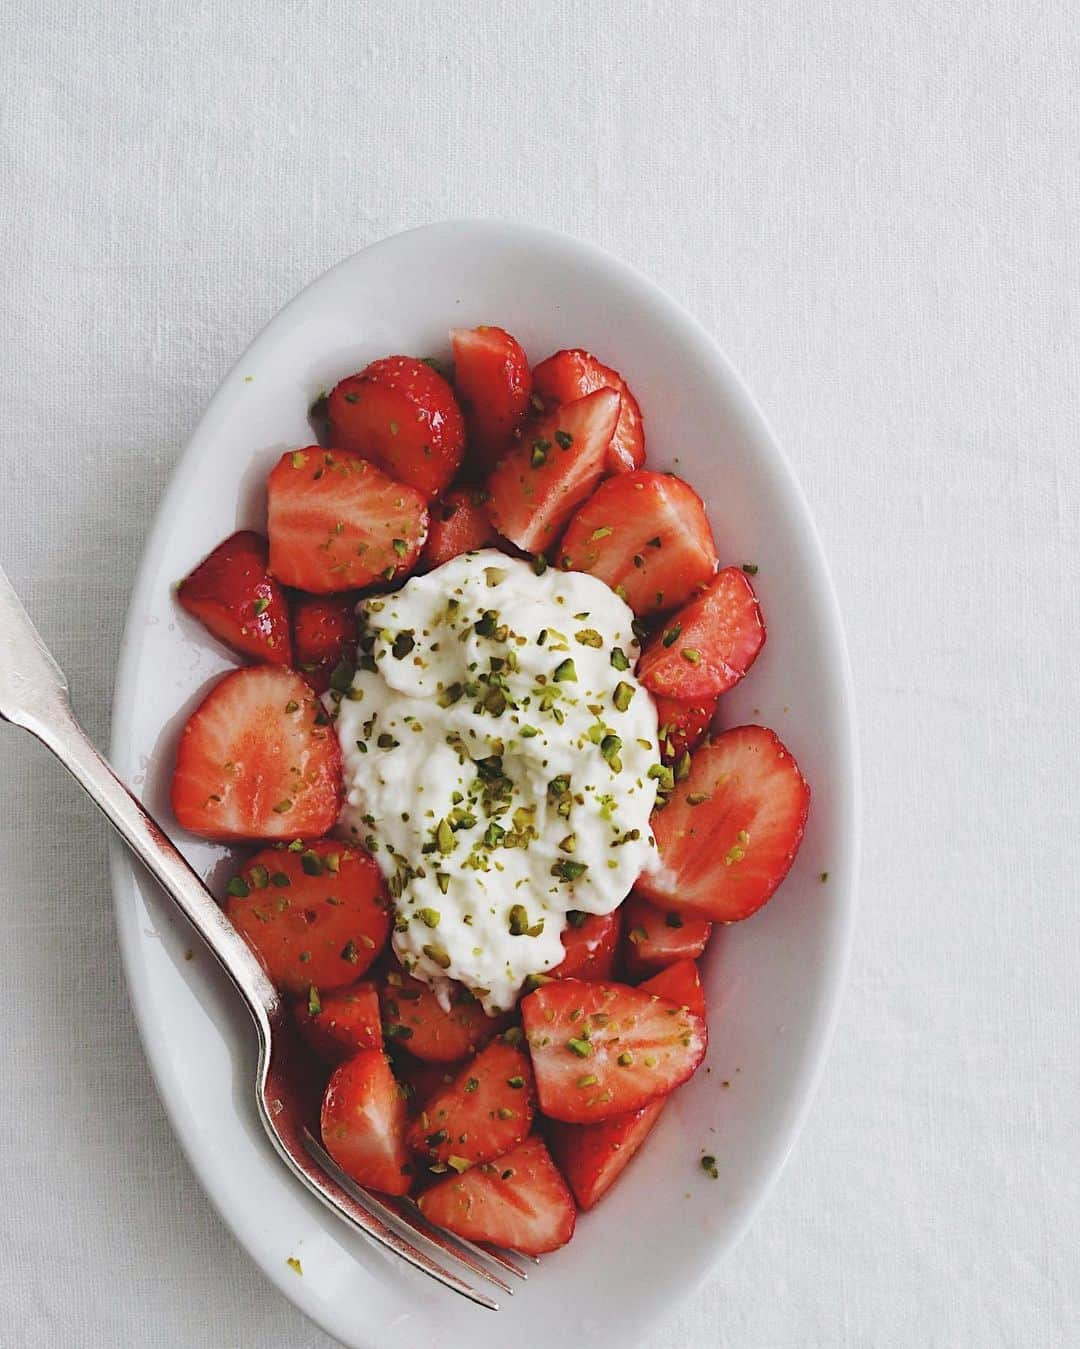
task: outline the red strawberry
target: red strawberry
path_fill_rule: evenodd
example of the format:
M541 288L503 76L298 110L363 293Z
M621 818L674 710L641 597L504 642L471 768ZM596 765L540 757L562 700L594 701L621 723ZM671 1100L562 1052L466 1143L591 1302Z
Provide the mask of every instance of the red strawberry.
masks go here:
M686 918L675 912L660 909L633 893L622 906L625 926L624 966L629 975L638 978L688 957L695 958L702 953L712 930L712 924L704 919Z
M240 531L222 542L178 587L178 599L183 608L200 620L213 635L236 650L257 660L289 666L292 662L288 606L282 589L267 571L268 546L264 537L252 531Z
M404 1087L407 1095L407 1105L411 1115L416 1115L438 1093L446 1090L461 1070L464 1064L425 1063L412 1057L406 1052L394 1048L393 1067L395 1076Z
M346 988L364 974L385 945L390 929L389 901L380 869L368 854L331 838L282 849L265 849L254 856L230 882L225 908L229 918L258 954L275 985L289 992L304 994Z
M562 963L549 972L551 977L596 980L611 978L614 973L621 921L619 909L607 915L592 915L572 910L568 916L568 926L563 930L562 941L566 954Z
M311 687L297 674L276 665L238 669L217 682L187 722L180 737L172 784L172 805L178 823L190 832L215 840L284 839L327 833L336 823L342 795L341 762L337 740Z
M307 995L297 1000L293 1008L294 1018L303 1037L316 1054L328 1063L336 1065L363 1049L382 1049L383 1044L378 997L374 985L369 982L362 982L338 992L323 993L312 984Z
M411 357L396 355L372 362L361 372L343 379L330 393L327 408L332 443L373 460L394 480L406 483L430 498L438 496L454 478L464 453L465 423L449 383L429 365Z
M452 1063L474 1052L506 1024L504 1019L489 1018L482 1007L463 986L454 988L450 1010L443 1010L432 986L392 969L380 987L379 994L386 1036L394 1045L403 1047L418 1059L435 1063Z
M330 687L331 677L339 666L350 666L355 661L358 633L356 611L357 595L348 594L324 596L298 596L293 605L293 622L295 661L297 666L316 690L321 693Z
M533 1074L528 1055L518 1046L497 1038L466 1064L448 1089L435 1095L412 1123L407 1136L410 1147L430 1162L460 1170L496 1158L520 1144L529 1132L535 1108Z
M616 1181L649 1134L666 1102L667 1097L661 1097L640 1108L593 1124L575 1125L553 1121L548 1124L546 1132L550 1148L580 1207L587 1210L595 1206Z
M617 474L601 484L573 518L559 547L559 562L564 569L587 572L599 578L624 599L639 617L681 605L716 572L718 560L712 533L701 499L685 482L673 476L644 470Z
M662 759L665 763L674 764L686 751L692 751L705 735L713 721L720 695L690 700L684 700L654 695L658 718L658 735Z
M653 693L685 700L703 699L723 692L739 681L751 666L765 641L765 627L756 597L745 573L736 566L721 570L705 591L670 618L646 647L638 663L638 677Z
M706 1005L697 964L693 959L686 958L671 964L638 986L642 990L652 993L686 1008L692 1013L704 1020L706 1016Z
M489 513L496 530L526 551L539 552L553 548L566 522L589 495L605 471L605 455L618 418L619 396L611 389L602 389L554 411L540 420L526 425L521 441L508 450L488 480L490 494Z
M474 329L453 329L451 335L455 367L454 383L465 417L468 436L468 457L477 472L485 473L495 466L501 453L507 448L527 412L532 382L526 354L518 342L502 328L481 325Z
M560 350L533 369L534 394L548 407L569 402L601 388L615 389L621 395L621 408L617 428L610 445L607 468L611 472L629 471L639 467L645 461L645 440L642 415L637 401L618 372L604 365L589 353L580 349Z
M404 1141L406 1110L404 1094L394 1077L387 1058L377 1050L366 1048L341 1065L330 1079L323 1101L321 1115L321 1133L325 1148L341 1169L360 1185L391 1194L406 1194L411 1186L412 1167Z
M450 1175L424 1192L417 1202L428 1221L464 1239L538 1256L567 1244L573 1234L576 1216L572 1197L541 1139L534 1136L496 1161L472 1168L462 1175Z
M662 869L641 876L636 889L655 903L689 916L729 923L748 917L769 899L790 868L802 838L811 794L794 758L771 730L751 725L728 730L696 750L688 779L678 785L664 809L653 814L652 823Z
M690 1076L703 1058L706 1046L705 1022L666 1000L622 984L560 980L546 984L522 1000L521 1011L534 1069L541 1108L547 1116L571 1123L589 1123L638 1108L658 1096L665 1095Z
M461 554L487 547L498 547L499 538L492 526L485 507L486 493L469 489L456 489L433 506L428 538L423 557L425 565L432 569Z
M428 531L427 499L414 488L395 482L359 454L314 446L285 453L270 475L267 485L271 572L285 584L318 594L338 592L405 576L417 561Z

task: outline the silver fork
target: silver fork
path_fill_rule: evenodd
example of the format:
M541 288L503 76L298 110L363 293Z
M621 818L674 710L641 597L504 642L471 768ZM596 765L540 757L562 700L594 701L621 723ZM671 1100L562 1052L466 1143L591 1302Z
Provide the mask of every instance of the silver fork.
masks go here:
M450 1289L487 1308L497 1310L497 1301L468 1282L451 1261L510 1295L514 1290L505 1275L524 1280L525 1272L508 1255L468 1243L428 1224L412 1201L373 1196L358 1186L336 1166L318 1142L318 1123L310 1107L318 1092L312 1090L307 1056L300 1052L281 998L262 967L183 856L94 747L72 712L66 679L29 618L4 572L0 567L0 717L31 732L55 754L106 816L130 849L203 939L241 996L255 1023L259 1049L255 1094L258 1115L274 1147L293 1175L343 1221Z

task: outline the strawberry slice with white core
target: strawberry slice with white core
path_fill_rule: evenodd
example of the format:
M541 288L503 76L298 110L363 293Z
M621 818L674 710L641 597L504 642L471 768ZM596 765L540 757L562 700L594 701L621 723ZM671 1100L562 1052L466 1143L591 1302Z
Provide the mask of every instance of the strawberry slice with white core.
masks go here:
M509 1153L459 1175L449 1175L422 1194L417 1203L428 1221L465 1239L537 1256L565 1245L573 1234L576 1216L572 1196L542 1141L535 1135Z
M411 1186L412 1168L404 1140L407 1113L404 1091L394 1077L387 1059L379 1050L370 1049L361 1051L334 1071L326 1090L321 1110L321 1131L324 1147L340 1168L359 1185L391 1194L406 1194Z
M489 514L497 532L529 552L550 552L574 511L589 496L605 472L605 457L618 419L619 395L612 389L601 389L524 426L521 440L508 450L488 480Z
M312 446L284 453L267 482L271 572L285 585L319 594L338 592L405 577L418 559L428 532L427 500L420 491L390 478L360 454Z
M619 420L608 450L607 470L614 473L630 471L641 466L645 459L645 438L642 414L637 401L626 382L618 372L605 365L589 352L581 349L566 349L557 352L536 366L533 372L534 403L541 403L545 409L569 402L601 388L613 389L619 392L621 400Z
M466 419L469 469L485 473L495 466L501 453L509 446L528 409L532 381L526 354L518 342L503 329L492 326L482 326L472 329L453 329L451 335L454 363L454 386Z
M665 999L623 984L557 980L541 987L522 1001L521 1011L543 1114L570 1123L589 1123L638 1108L660 1095L665 1095L691 1076L706 1052L706 1029L703 1020Z
M704 592L667 620L645 648L638 665L638 678L654 694L686 700L707 698L727 691L745 675L765 642L765 627L754 591L745 573L736 566L720 571Z
M566 570L584 571L601 579L630 605L639 617L680 606L717 571L718 559L712 532L699 495L686 483L674 476L644 470L616 475L603 482L572 519L559 548L559 564Z
M636 886L638 893L660 906L685 916L730 923L748 917L768 900L789 871L802 839L809 806L810 790L793 756L771 730L752 724L727 731L695 750L689 777L677 785L664 808L653 815L652 825L658 849L659 869L642 875Z
M278 665L237 670L217 682L181 731L171 791L173 810L180 825L191 832L214 840L275 839L322 836L336 824L342 796L341 758L338 741L313 690L299 675Z

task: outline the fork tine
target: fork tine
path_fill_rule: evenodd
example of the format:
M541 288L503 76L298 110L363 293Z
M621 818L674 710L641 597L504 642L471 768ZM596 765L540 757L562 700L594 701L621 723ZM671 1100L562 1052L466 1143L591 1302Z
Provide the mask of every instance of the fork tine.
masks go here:
M415 1236L465 1265L471 1270L509 1295L513 1296L514 1288L482 1263L477 1249L457 1249L457 1240L423 1220L423 1227L417 1224L412 1215L400 1210L389 1196L377 1196L359 1186L341 1170L309 1130L304 1127L303 1134L305 1148L319 1164L354 1200L375 1216L382 1215L407 1227ZM409 1205L417 1217L421 1216L415 1206Z
M496 1312L500 1305L486 1294L478 1290L410 1242L357 1199L346 1186L352 1185L326 1155L326 1161L330 1163L321 1174L303 1168L298 1160L289 1153L274 1136L279 1151L288 1164L318 1196L327 1207L348 1221L368 1238L399 1255L415 1268L477 1304ZM313 1159L322 1167L322 1158L312 1152ZM343 1183L336 1178L342 1176Z
M380 1197L380 1202L394 1212L397 1217L411 1229L426 1236L442 1249L457 1255L457 1248L461 1248L474 1256L491 1261L523 1281L527 1280L528 1274L519 1267L509 1255L500 1249L481 1246L467 1239L438 1227L429 1221L415 1202L408 1198Z

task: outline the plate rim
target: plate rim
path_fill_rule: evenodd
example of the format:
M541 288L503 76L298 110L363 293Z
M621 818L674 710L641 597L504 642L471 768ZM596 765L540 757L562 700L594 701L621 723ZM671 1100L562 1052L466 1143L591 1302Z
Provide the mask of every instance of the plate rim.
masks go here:
M358 249L315 276L273 314L225 371L170 471L141 549L118 652L110 717L109 758L115 764L128 764L133 750L132 729L124 714L134 694L137 617L153 598L151 558L161 549L174 502L186 495L193 470L192 444L211 426L238 369L258 358L271 330L313 290L356 261L414 236L438 237L462 231L516 235L524 246L533 241L569 248L612 275L617 284L630 285L668 307L699 343L705 344L727 379L725 394L733 410L783 476L790 507L797 512L818 561L830 650L835 654L843 741L835 750L842 771L838 813L847 825L839 834L842 855L837 868L845 879L832 897L835 914L826 964L815 992L816 1023L790 1096L796 1105L767 1152L758 1189L725 1234L711 1243L710 1258L684 1287L695 1295L755 1222L772 1193L803 1128L819 1087L839 1018L854 942L861 846L862 806L858 723L848 645L832 573L815 520L793 466L756 399L712 333L690 310L642 271L602 246L565 232L520 221L481 217L459 217L398 231ZM150 1037L137 924L130 922L130 886L137 883L137 866L115 835L109 841L109 880L122 967L142 1050L171 1129L205 1196L246 1255L288 1300L330 1335L336 1334L294 1274L259 1257L218 1199L194 1142L194 1132L170 1083L166 1043ZM366 1338L369 1328L362 1327L364 1349L379 1349L379 1341ZM642 1323L642 1331L662 1315L659 1311Z

